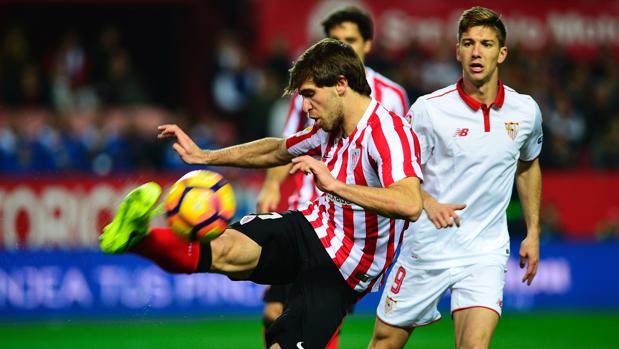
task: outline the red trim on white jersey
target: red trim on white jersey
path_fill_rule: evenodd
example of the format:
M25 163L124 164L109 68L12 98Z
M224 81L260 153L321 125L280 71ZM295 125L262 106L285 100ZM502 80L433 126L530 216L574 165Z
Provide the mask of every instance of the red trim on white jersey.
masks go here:
M373 99L370 105L354 131L347 137L341 137L338 132L327 132L316 126L310 129L306 129L288 138L285 144L292 155L301 155L319 148L323 159L332 175L344 183L374 187L386 187L406 177L421 177L420 159L414 156L420 152L415 148L418 143L410 125L400 116L389 112ZM394 258L397 247L402 240L402 233L408 224L403 220L382 217L353 203L331 194L323 194L301 211L313 226L321 242L351 288L361 292L371 289L377 289L382 282L382 277Z
M457 88L453 89L452 89L445 92L439 95L435 96L434 96L427 98L428 100L436 98L442 97L457 90Z
M505 96L504 85L499 79L498 84L498 92L494 102L488 106L479 102L465 92L463 88L463 80L461 77L456 84L457 90L460 96L465 103L472 109L476 111L481 108L483 113L484 121L484 132L490 132L490 109L494 107L501 108L504 102Z
M440 202L464 203L468 206L459 212L463 225L446 233L437 230L425 213L410 226L410 233L404 241L400 262L412 268L428 270L449 268L480 263L505 263L509 254L509 237L505 213L511 196L518 160L531 161L539 156L543 139L541 110L533 99L499 83L497 97L489 110L491 124L485 125L480 103L472 101L460 91L462 84L458 82L419 98L408 113L411 117L413 129L419 137L424 176L423 190Z
M383 105L387 110L391 111L400 116L404 116L409 107L407 94L401 86L366 66L366 76L368 83L372 90L371 96ZM312 176L306 176L302 173L293 174L293 191L288 201L288 209L294 210L304 208L307 203L316 199L321 193L315 188L315 184ZM303 99L297 92L292 97L286 123L282 132L282 137L288 137L304 129L313 125L313 121L303 112Z

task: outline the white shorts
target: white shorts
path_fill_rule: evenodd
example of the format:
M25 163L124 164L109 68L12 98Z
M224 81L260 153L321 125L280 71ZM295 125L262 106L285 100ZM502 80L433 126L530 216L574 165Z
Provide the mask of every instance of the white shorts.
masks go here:
M484 307L493 310L500 316L501 312L506 267L502 264L485 264L434 270L414 269L397 262L394 266L386 282L377 311L377 316L382 322L397 327L408 328L422 326L439 320L442 316L438 311L437 306L442 296L447 290L451 290L451 313L464 309L474 307Z

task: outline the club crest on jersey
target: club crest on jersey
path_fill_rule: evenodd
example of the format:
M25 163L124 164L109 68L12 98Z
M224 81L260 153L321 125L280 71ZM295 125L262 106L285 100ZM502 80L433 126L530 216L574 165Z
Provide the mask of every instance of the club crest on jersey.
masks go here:
M409 111L405 116L406 117L404 117L407 122L412 125L413 120L413 116L412 112Z
M355 167L357 166L361 154L360 149L355 149L352 151L351 158L352 166Z
M385 314L386 314L390 313L393 309L394 310L397 304L397 301L391 297L387 296L386 298L385 305L385 310L384 308Z
M505 128L508 135L514 141L517 136L519 128L519 123L517 122L505 122Z

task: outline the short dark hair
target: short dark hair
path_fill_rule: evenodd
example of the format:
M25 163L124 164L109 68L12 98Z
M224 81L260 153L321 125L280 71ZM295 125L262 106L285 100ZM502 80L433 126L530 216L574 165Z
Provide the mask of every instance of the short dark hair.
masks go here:
M291 95L298 90L302 83L307 79L311 78L317 87L331 86L335 86L342 75L346 78L351 89L361 94L369 96L371 93L371 89L366 79L365 72L365 68L362 62L350 45L331 38L326 38L321 40L309 48L294 62L292 67L289 71L289 82L284 91L284 95Z
M459 43L463 33L476 26L485 26L494 29L497 35L501 47L505 46L507 34L506 28L501 19L501 16L492 10L480 6L476 6L464 11L459 19L457 39Z
M373 38L373 24L369 15L358 8L353 6L343 8L332 13L321 22L326 37L329 37L329 32L336 26L344 22L351 22L357 25L360 33L365 42Z

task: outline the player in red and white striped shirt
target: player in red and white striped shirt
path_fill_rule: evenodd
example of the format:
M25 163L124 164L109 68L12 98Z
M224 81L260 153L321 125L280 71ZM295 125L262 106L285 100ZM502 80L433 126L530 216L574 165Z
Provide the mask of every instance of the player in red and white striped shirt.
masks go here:
M333 12L323 20L322 24L325 35L349 44L355 51L361 60L365 62L365 56L371 51L373 36L373 24L369 15L354 7L347 7ZM366 78L371 89L371 97L377 100L388 110L404 117L409 107L408 97L403 87L367 66L365 68ZM269 169L263 186L257 200L257 212L268 212L276 210L280 199L280 186L288 175L289 166ZM316 189L312 176L293 175L293 191L288 200L288 209L299 209L303 208L320 194ZM291 100L289 111L282 133L282 137L288 137L312 125L312 121L303 110L303 98L298 94L294 94Z
M326 36L347 43L352 47L363 62L371 49L373 37L373 24L369 15L354 7L347 7L331 13L322 22L323 30ZM371 89L371 97L380 102L382 106L400 116L404 115L408 109L408 98L406 92L401 86L370 68L366 66L365 69L367 81ZM268 169L262 189L257 200L257 212L262 213L276 210L280 200L280 186L288 176L290 166ZM292 178L292 192L288 199L288 208L292 210L303 209L320 195L320 191L316 187L312 176L305 176L296 173ZM265 292L264 297L265 305L263 313L263 320L265 329L282 314L290 287L289 285L276 285L268 288ZM292 98L285 126L282 133L282 137L288 137L312 125L313 121L303 110L303 97L296 93ZM326 349L333 349L337 348L338 339L336 335Z
M209 243L184 242L172 238L171 230L139 228L148 220L155 205L142 199L148 190L135 189L123 203L122 210L104 233L102 248L109 253L135 252L153 260L166 269L178 272L210 272L226 274L235 280L250 280L257 283L274 284L294 283L284 314L268 329L267 337L269 348L323 348L338 328L347 312L368 290L377 286L393 258L402 236L405 220L415 221L421 213L420 168L416 136L404 118L389 112L371 98L362 63L350 46L333 39L323 39L305 52L294 64L286 92L298 91L303 97L304 109L315 122L313 127L285 139L269 138L218 150L202 150L177 125L161 125L158 138L175 138L173 148L186 163L258 168L293 163L292 172L300 171L314 176L316 184L324 194L303 211L246 216Z

